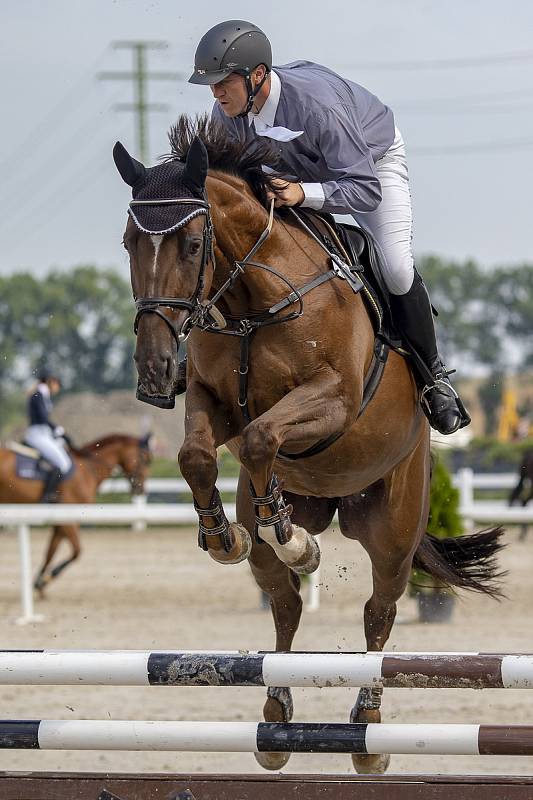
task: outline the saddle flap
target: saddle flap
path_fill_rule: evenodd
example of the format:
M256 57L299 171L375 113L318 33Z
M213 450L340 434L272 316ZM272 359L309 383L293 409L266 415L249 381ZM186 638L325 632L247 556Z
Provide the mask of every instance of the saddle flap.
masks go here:
M40 454L38 450L28 445L15 441L8 441L6 444L6 449L11 450L11 451L28 457L34 459L38 460L40 458Z
M16 452L16 473L19 478L44 481L50 472L51 467L39 456L36 458L20 452Z

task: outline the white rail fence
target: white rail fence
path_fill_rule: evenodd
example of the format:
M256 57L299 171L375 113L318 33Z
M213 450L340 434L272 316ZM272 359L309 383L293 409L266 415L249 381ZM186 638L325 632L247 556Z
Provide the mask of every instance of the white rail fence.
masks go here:
M485 500L475 499L474 494L476 490L510 490L517 484L518 476L514 473L486 474L475 474L471 468L465 468L458 471L453 477L454 486L460 490L460 511L467 531L473 529L475 523L501 524L522 524L533 523L533 510L507 507L505 500ZM190 489L185 480L170 478L154 478L147 481L145 486L147 494L135 497L133 501L139 508L147 503L147 495L154 494L161 495L186 495L190 497ZM100 490L101 494L112 493L128 493L130 488L128 481L124 479L110 479L103 483ZM216 482L220 492L235 494L237 487L237 478L221 478ZM142 530L144 525L143 520L135 520L133 529ZM196 521L194 514L191 521Z
M86 525L173 525L189 525L197 522L197 516L192 503L147 503L147 496L141 496L128 503L109 503L90 505L16 505L0 504L0 528L16 528L18 536L21 579L21 595L22 615L18 620L21 624L42 620L42 616L34 614L30 549L30 527L63 523L78 523ZM517 476L513 474L485 475L475 474L469 469L462 469L454 477L454 483L460 490L460 510L468 530L475 523L525 525L533 522L533 508L509 507L502 501L487 501L474 499L474 489L510 489L517 483ZM191 494L186 481L175 479L148 479L146 486L147 493L170 494ZM317 610L320 600L320 576L318 571L311 576L307 610ZM105 481L102 487L102 493L129 492L129 482L119 479ZM236 479L219 479L217 486L221 492L235 493L237 484ZM235 520L235 505L226 502L225 509L229 520Z

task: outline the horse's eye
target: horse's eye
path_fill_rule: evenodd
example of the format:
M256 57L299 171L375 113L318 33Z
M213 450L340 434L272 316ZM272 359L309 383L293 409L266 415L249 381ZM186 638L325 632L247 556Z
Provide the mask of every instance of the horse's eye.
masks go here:
M198 241L192 241L189 247L189 255L193 256L197 255L200 251L202 242Z

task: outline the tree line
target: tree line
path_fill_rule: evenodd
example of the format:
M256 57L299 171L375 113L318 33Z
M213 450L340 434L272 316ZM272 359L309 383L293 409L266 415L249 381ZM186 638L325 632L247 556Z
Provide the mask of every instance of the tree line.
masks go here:
M103 393L116 389L134 388L135 372L132 359L135 343L132 329L134 310L129 283L112 269L99 269L93 266L81 266L68 271L53 271L40 278L26 272L0 278L0 399L4 402L27 386L35 367L43 363L59 370L66 391L88 390ZM464 377L470 365L484 365L493 373L505 371L511 360L519 370L533 365L533 266L527 263L488 270L472 261L452 262L433 256L421 258L417 265L430 290L432 300L439 314L437 323L442 352L448 364L457 367Z
M0 278L0 398L4 399L27 386L39 365L45 364L59 373L66 391L89 390L100 393L134 386L134 369L133 364L134 338L132 330L134 311L130 285L112 269L98 269L93 266L81 266L69 271L53 271L41 278L28 273L19 273Z

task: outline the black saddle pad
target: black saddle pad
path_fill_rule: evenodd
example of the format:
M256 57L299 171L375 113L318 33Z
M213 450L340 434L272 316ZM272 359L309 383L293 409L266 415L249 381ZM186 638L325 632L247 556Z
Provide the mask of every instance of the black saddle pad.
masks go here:
M50 471L52 466L42 458L34 458L28 455L16 453L16 471L17 477L26 479L37 480L44 480Z

